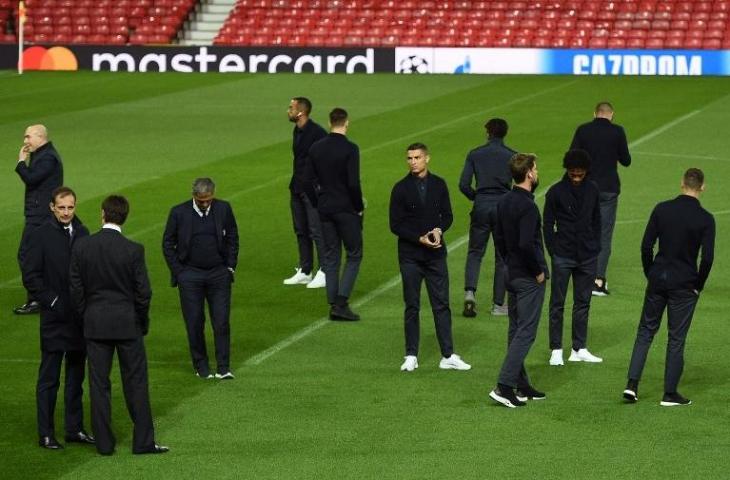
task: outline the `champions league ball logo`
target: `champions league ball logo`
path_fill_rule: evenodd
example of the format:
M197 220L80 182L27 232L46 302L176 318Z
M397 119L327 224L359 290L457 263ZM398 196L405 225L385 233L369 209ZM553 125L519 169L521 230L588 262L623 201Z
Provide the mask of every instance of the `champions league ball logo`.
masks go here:
M429 73L429 65L427 61L423 58L419 56L414 55L410 55L400 61L398 73L405 74L422 74Z

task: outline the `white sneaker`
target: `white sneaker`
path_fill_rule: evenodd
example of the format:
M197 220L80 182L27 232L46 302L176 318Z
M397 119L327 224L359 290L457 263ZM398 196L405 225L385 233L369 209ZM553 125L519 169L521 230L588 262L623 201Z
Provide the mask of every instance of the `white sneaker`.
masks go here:
M409 355L404 357L405 360L399 370L403 371L411 372L418 368L417 356Z
M551 355L549 362L549 365L554 366L562 366L564 365L563 354L563 350L561 349L553 349Z
M573 350L571 352L571 354L568 360L572 362L579 362L598 363L602 363L603 359L592 354L585 348L577 350L579 351Z
M466 370L470 370L471 366L463 361L458 354L453 354L449 357L440 359L439 368L444 369Z
M305 287L309 289L322 288L326 286L326 279L325 274L320 268L315 275L311 280Z
M307 274L302 273L301 268L296 268L296 273L292 276L284 280L282 284L289 285L307 284L312 281L312 277L311 273Z

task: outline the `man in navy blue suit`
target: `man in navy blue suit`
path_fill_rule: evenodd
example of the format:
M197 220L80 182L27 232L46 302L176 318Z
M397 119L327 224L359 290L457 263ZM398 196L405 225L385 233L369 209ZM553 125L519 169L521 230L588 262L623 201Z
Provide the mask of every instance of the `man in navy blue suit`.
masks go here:
M185 321L194 371L200 378L234 379L230 368L230 323L231 285L233 281L239 249L239 241L236 221L231 207L228 202L215 198L215 185L210 178L198 178L193 182L192 198L171 209L163 237L163 252L171 274L172 286L178 286L183 316ZM214 335L217 370L215 376L210 371L204 333L205 314L204 305L207 299Z

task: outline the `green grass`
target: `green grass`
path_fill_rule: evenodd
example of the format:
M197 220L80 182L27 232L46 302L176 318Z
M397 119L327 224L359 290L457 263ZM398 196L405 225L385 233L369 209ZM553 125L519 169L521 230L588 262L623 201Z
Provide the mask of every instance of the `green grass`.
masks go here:
M0 191L4 220L0 228L0 344L1 478L338 478L615 478L721 478L727 469L728 379L727 313L728 209L722 180L730 178L729 83L722 78L645 78L493 76L374 76L113 74L78 72L0 76L0 139L6 163L6 187ZM460 317L469 204L458 192L457 180L466 152L483 141L483 122L492 115L507 118L511 127L506 144L540 155L541 195L561 174L560 162L576 125L590 118L594 103L610 98L632 144L633 166L621 170L623 186L609 274L612 297L593 301L589 334L590 349L606 359L603 364L549 368L546 316L526 365L536 386L547 391L549 399L514 412L488 401L506 345L506 320L485 315L489 300L492 246L488 250L479 290L480 314L474 321ZM172 448L170 455L138 457L130 454L131 427L123 402L118 373L114 373L114 427L119 441L116 455L108 459L80 446L53 453L36 448L34 391L38 359L38 317L16 317L8 312L23 299L15 256L22 225L22 184L11 170L26 124L44 122L65 163L66 181L79 195L78 214L92 230L98 228L100 200L115 191L129 197L133 208L124 233L145 244L154 293L150 334L146 338L157 439ZM288 207L291 128L284 115L290 96L305 95L314 101L313 117L323 124L330 108L343 105L351 114L350 137L361 146L363 191L369 203L365 223L365 255L353 298L364 321L349 326L319 321L328 312L323 292L280 285L296 263L296 251ZM677 195L681 173L691 165L704 169L708 184L702 203L717 214L717 256L690 333L681 389L695 404L683 409L660 409L665 333L659 333L648 360L638 405L623 405L620 398L646 283L640 267L639 243L649 211L657 202ZM162 229L170 206L188 198L191 180L205 174L218 183L218 196L231 201L240 225L241 249L232 316L232 358L237 380L228 383L198 381L192 374L176 290L170 288L160 247ZM391 186L405 174L404 147L423 140L432 150L431 170L448 179L456 218L448 235L455 350L474 366L471 372L440 372L430 312L424 293L420 368L409 376L397 371L403 355L402 309L395 241L387 226L387 205ZM258 355L313 324L312 332L271 356ZM57 434L62 435L62 395L57 410Z

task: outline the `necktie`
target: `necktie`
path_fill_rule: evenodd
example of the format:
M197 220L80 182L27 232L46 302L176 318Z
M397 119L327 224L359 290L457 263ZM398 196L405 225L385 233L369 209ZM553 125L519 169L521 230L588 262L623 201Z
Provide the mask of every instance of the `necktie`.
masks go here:
M72 235L71 228L69 227L64 227L64 231L67 238L70 245L72 241Z

